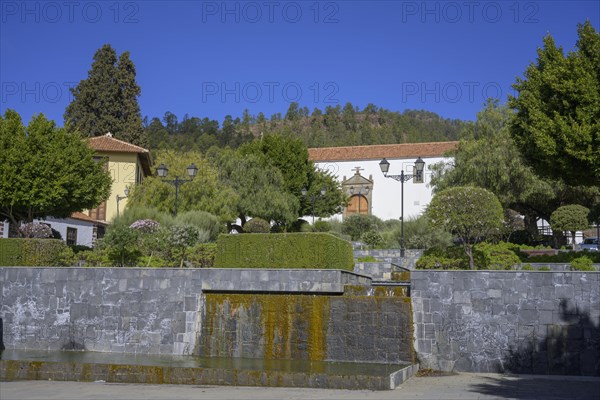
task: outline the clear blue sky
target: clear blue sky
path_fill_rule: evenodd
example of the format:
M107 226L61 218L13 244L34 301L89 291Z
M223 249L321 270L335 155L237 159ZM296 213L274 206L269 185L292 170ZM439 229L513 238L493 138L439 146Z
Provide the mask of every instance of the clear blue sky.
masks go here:
M246 107L253 114L263 111L268 117L275 112L285 113L291 100L311 109L349 102L362 108L369 103L393 110L422 109L433 111L447 118L474 119L486 96L499 97L504 101L515 80L535 58L544 35L550 33L558 44L569 50L575 46L577 24L588 19L600 31L600 2L596 1L298 1L215 2L209 1L0 1L0 53L1 111L16 109L27 122L34 113L43 113L62 126L64 109L70 101L69 87L86 78L95 51L108 42L119 52L129 51L137 69L137 80L143 91L139 100L143 116L160 117L169 110L181 118L184 114L221 120L226 115L240 116Z

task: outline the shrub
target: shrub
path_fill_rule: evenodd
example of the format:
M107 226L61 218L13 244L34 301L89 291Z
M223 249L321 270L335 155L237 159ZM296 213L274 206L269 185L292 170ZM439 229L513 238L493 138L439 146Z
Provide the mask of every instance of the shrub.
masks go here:
M593 266L592 260L586 256L582 256L571 261L571 270L574 271L595 271L595 268Z
M92 250L92 248L88 246L82 245L73 245L71 246L70 246L74 253L75 254L77 254L81 252L88 251Z
M220 235L217 242L217 252L215 262L215 267L220 268L289 268L310 269L314 268L329 269L342 269L352 271L354 264L352 248L350 243L327 233L290 233L286 234L240 235Z
M98 243L98 247L106 250L106 253L112 265L123 267L126 266L135 266L139 257L142 255L138 244L138 240L140 233L138 230L132 229L127 226L112 226L104 237Z
M169 228L165 237L165 241L168 247L171 258L179 260L179 266L182 267L186 259L186 255L188 248L194 246L199 243L203 243L208 241L210 236L209 232L201 230L193 226L187 225L182 226L180 225L174 225Z
M330 223L326 221L319 220L315 222L313 231L318 232L329 232L331 229L331 225Z
M49 238L53 237L53 233L51 228L48 225L40 223L32 222L24 224L19 227L19 233L21 237L26 238L31 238L42 239Z
M434 227L425 216L421 216L421 217L411 220L406 221L404 225L405 235L405 248L414 249L428 249L434 247L442 249L446 248L452 245L452 235L444 230ZM401 227L397 227L393 232L397 243L400 243L401 233Z
M346 234L350 236L352 240L357 240L361 237L363 233L374 230L379 231L383 225L383 223L380 219L376 217L371 215L354 214L345 218L342 225L342 233Z
M209 268L214 267L217 250L217 244L213 243L201 243L194 246L188 250L188 260L194 267L201 268Z
M170 226L174 224L174 218L170 214L151 207L135 206L128 206L120 215L114 219L111 226L113 227L122 226L129 226L136 221L149 219L157 222L162 226Z
M327 232L336 237L349 242L351 241L351 237L348 235L334 231Z
M219 221L218 217L208 212L195 210L193 211L188 211L177 215L174 222L179 225L190 225L194 226L200 230L209 232L209 241L215 241L220 233L222 224Z
M90 251L84 251L78 254L80 260L84 261L84 266L89 267L100 267L113 266L110 258L108 255L108 249L102 248L99 245Z
M259 218L254 218L244 224L243 229L246 233L270 233L271 227L269 222L263 219Z
M135 229L143 233L151 233L155 232L159 229L160 225L158 222L151 219L144 219L142 220L137 220L132 223L129 227L132 229Z
M542 266L544 267L541 267L537 270L540 271L551 271L551 268L546 266Z
M57 260L57 266L63 266L67 267L72 266L78 264L79 258L75 253L71 247L66 246L59 252Z
M0 239L0 266L58 266L62 265L61 253L68 247L64 241L55 239L32 239L11 238L7 239Z
M432 255L423 256L417 260L416 265L416 269L468 269L468 260L463 258L462 259L454 258L447 258L442 256Z
M515 252L519 251L518 245L502 242L496 244L484 243L486 242L475 245L474 250L474 255L475 263L478 269L503 270L510 270L520 263L520 259Z
M536 269L530 264L526 264L521 267L522 272L523 271L532 271Z
M384 239L380 233L376 231L368 231L361 236L361 241L371 247L374 248L382 246L385 242Z

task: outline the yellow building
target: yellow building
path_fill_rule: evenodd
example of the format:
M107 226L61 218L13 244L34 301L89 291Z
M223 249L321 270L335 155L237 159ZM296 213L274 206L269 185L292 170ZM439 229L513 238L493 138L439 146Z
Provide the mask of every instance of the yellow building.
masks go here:
M111 175L113 181L110 197L96 208L83 212L95 220L107 222L110 222L117 216L118 212L123 210L127 204L126 189L142 182L145 176L151 175L151 162L149 150L115 138L109 133L103 136L94 137L87 140L89 147L95 150L95 158L99 160L102 159L107 159L105 166Z

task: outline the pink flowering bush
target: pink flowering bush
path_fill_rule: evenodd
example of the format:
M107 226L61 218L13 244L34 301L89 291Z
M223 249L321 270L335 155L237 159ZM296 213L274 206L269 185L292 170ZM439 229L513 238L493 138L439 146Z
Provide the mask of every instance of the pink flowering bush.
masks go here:
M133 222L130 226L130 228L135 229L143 233L153 233L159 230L160 225L158 222L151 219L143 219L141 220L137 220Z
M52 235L52 230L48 225L40 223L31 222L24 224L19 227L19 233L22 237L27 238L35 238L40 239L51 238L53 234Z

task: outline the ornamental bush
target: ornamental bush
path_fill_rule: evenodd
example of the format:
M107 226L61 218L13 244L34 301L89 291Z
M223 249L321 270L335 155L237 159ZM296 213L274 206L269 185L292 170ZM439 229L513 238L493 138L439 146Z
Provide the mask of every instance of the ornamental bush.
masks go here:
M141 220L137 220L130 225L129 227L133 229L135 229L143 233L153 233L157 231L159 229L160 225L158 222L151 219L143 219Z
M586 256L582 256L571 261L571 270L574 271L595 271L592 260L588 257Z
M509 270L513 269L520 264L520 259L516 254L519 250L518 245L502 242L497 244L485 243L486 242L475 245L474 252L474 258L477 269L502 270Z
M63 253L68 247L64 241L55 239L33 239L9 238L7 239L0 239L0 266L61 266L65 264L63 257Z
M372 248L376 248L381 246L385 243L384 239L380 233L376 231L368 231L361 236L361 241Z
M218 217L208 212L196 210L179 213L175 218L175 224L180 225L190 225L194 226L200 230L209 232L209 241L215 241L220 233L221 228L225 224L221 224Z
M21 225L19 228L19 233L21 237L26 238L33 238L42 239L49 238L53 237L53 233L51 228L47 225L41 223L31 222Z
M271 229L270 223L264 219L258 218L254 218L245 223L243 227L244 232L249 233L270 233Z
M308 269L341 269L353 271L354 265L352 245L348 242L327 233L285 233L287 234L237 235L220 235L217 241L217 253L215 261L215 268L285 268Z
M319 220L315 222L313 229L314 232L329 232L331 229L331 225L330 223L326 221Z

